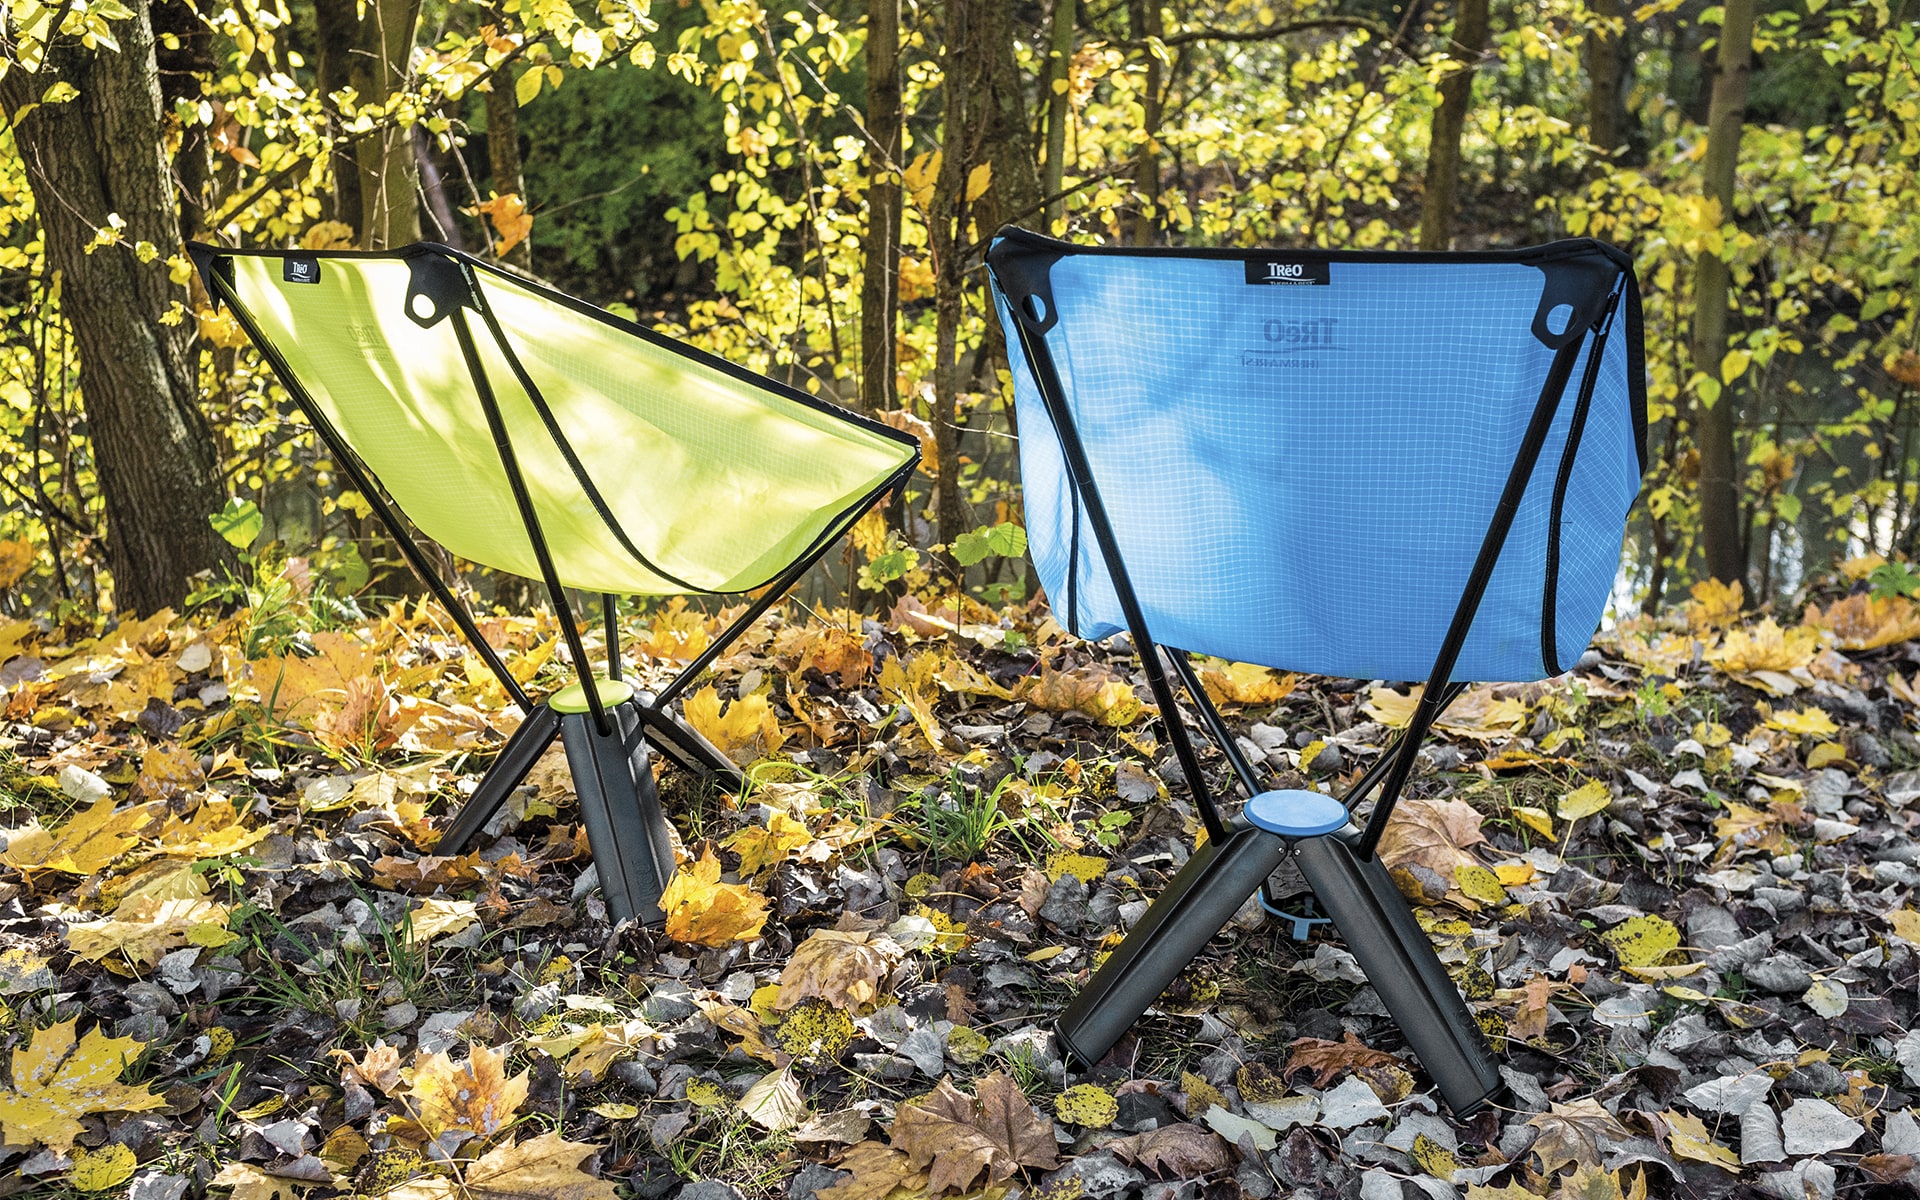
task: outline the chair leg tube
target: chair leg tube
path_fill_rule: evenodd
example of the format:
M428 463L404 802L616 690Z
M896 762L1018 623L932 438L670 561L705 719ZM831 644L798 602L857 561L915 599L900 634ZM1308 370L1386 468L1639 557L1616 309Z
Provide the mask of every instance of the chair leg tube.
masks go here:
M723 788L736 791L744 785L744 776L736 764L670 708L657 707L654 693L643 691L635 694L636 711L645 728L647 739L669 761L683 769L706 776Z
M1293 852L1322 909L1331 917L1345 942L1457 1119L1466 1117L1499 1095L1504 1087L1488 1040L1378 857L1363 859L1337 834L1297 841Z
M630 700L609 710L612 732L602 735L589 714L564 714L561 733L603 895L615 924L638 917L646 925L658 925L665 919L658 903L674 868L669 829L659 805L640 717Z
M1089 1066L1101 1060L1262 883L1288 853L1283 839L1240 825L1221 841L1210 841L1197 851L1057 1021L1055 1031L1062 1050Z
M535 706L511 736L481 780L473 795L456 815L452 825L434 849L440 854L459 854L505 803L559 734L561 717L546 705Z

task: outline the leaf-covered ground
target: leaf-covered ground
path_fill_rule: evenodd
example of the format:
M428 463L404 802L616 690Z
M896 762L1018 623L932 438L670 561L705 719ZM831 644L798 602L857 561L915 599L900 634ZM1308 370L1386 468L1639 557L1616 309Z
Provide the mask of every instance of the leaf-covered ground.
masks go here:
M0 1095L0 1192L187 1197L787 1196L1514 1197L1894 1195L1919 1176L1919 873L1919 607L1840 581L1800 618L1741 618L1737 596L1702 588L1683 612L1609 632L1568 678L1465 694L1428 748L1383 853L1499 1046L1509 1107L1454 1123L1337 939L1297 943L1250 904L1105 1063L1086 1073L1060 1062L1049 1021L1192 851L1199 826L1128 648L1065 638L1040 609L933 611L909 598L883 620L785 607L758 625L687 701L689 719L754 771L738 798L666 770L662 793L683 845L665 931L608 927L557 748L467 856L435 855L435 841L518 715L430 609L401 605L374 619L310 612L294 589L218 623L162 616L91 637L25 620L0 629L6 843L0 861L0 1019L12 1063ZM1342 789L1382 751L1415 702L1405 689L1205 663L1204 680L1277 784ZM676 604L628 621L631 672L663 680L722 625ZM541 688L566 678L546 626L497 617L486 628L515 670Z

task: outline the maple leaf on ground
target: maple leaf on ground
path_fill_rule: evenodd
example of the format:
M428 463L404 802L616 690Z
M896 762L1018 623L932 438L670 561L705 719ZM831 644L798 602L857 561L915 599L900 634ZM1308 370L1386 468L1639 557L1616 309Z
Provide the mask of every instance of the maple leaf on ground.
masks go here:
M614 1183L591 1176L583 1169L585 1162L602 1148L596 1146L566 1141L559 1132L549 1132L523 1142L498 1146L474 1161L458 1168L458 1178L434 1176L408 1181L384 1193L386 1200L617 1200Z
M1624 1182L1619 1171L1609 1171L1597 1166L1582 1165L1563 1181L1554 1195L1555 1200L1645 1200L1648 1192L1645 1170L1636 1173L1630 1185Z
M1413 797L1400 800L1381 839L1377 853L1388 869L1411 864L1427 867L1446 879L1453 879L1456 867L1478 865L1478 861L1466 848L1487 841L1479 826L1483 817L1472 806L1460 800Z
M862 933L818 929L795 949L779 980L780 992L774 1007L777 1011L787 1011L810 997L819 997L838 1007L857 1009L877 1001L880 985L900 959L898 947L889 939Z
M97 1028L75 1041L76 1019L34 1032L30 1046L14 1049L12 1064L13 1089L0 1092L0 1126L5 1142L15 1145L45 1145L64 1154L84 1128L78 1117L92 1113L146 1111L165 1106L165 1097L117 1081L126 1065L145 1045L131 1038L108 1038Z
M1300 676L1290 673L1282 675L1265 666L1220 660L1200 666L1197 672L1206 692L1216 705L1251 705L1276 704L1286 699L1298 685Z
M1803 613L1803 623L1808 626L1827 629L1834 634L1839 649L1851 651L1865 651L1920 638L1920 606L1905 597L1874 598L1870 593L1859 593L1836 601L1823 611L1810 603Z
M350 1080L382 1092L393 1092L403 1082L402 1065L397 1046L389 1046L382 1040L377 1040L356 1063L349 1051L338 1049L329 1052L328 1057L340 1063L340 1073L343 1081Z
M203 875L185 869L161 881L159 885L124 899L109 918L67 926L68 945L78 958L93 963L119 954L136 968L152 969L165 953L190 943L209 947L222 945L235 938L227 929L228 910L206 897L208 886Z
M0 853L0 863L25 872L48 870L87 876L111 864L138 843L132 832L149 821L150 812L141 806L116 813L113 799L104 797L54 830L45 829L36 820L8 834L6 849Z
M889 1135L893 1146L906 1152L914 1169L927 1169L930 1192L969 1191L983 1176L988 1186L1010 1178L1022 1165L1049 1169L1057 1165L1057 1145L1050 1122L1040 1117L1012 1079L997 1071L978 1081L975 1098L965 1095L943 1077L932 1093L918 1103L900 1106Z
M730 836L721 843L722 847L736 851L741 857L740 875L750 877L785 861L791 853L809 844L814 839L806 825L788 814L776 810L770 814L767 824L750 826Z
M758 937L770 913L767 897L743 884L722 883L720 861L709 847L695 863L677 870L664 891L659 905L666 914L665 933L675 940L692 944L721 946Z
M850 1177L818 1192L819 1200L883 1200L897 1188L905 1188L912 1193L924 1192L928 1185L926 1172L914 1168L905 1152L871 1141L864 1141L849 1148L836 1165L840 1170L850 1172Z
M687 697L682 706L685 719L695 730L737 763L746 765L777 752L785 737L766 696L758 693L741 696L723 705L716 689L709 685Z
M417 1059L403 1098L429 1142L451 1131L485 1139L507 1126L527 1098L530 1082L528 1071L509 1078L505 1071L507 1053L475 1043L464 1061L454 1062L445 1051Z
M1566 1103L1553 1103L1549 1112L1534 1115L1527 1124L1541 1131L1532 1148L1541 1158L1543 1174L1555 1175L1568 1163L1597 1169L1604 1157L1603 1139L1622 1141L1633 1135L1596 1100L1589 1098Z
M1315 1071L1314 1087L1324 1088L1343 1071L1405 1065L1395 1055L1368 1047L1348 1030L1339 1041L1308 1037L1299 1038L1290 1043L1291 1053L1282 1074L1290 1078L1299 1070Z
M1224 1140L1212 1130L1190 1122L1178 1122L1160 1126L1156 1129L1107 1142L1104 1147L1125 1162L1167 1179L1194 1179L1231 1168L1232 1157Z

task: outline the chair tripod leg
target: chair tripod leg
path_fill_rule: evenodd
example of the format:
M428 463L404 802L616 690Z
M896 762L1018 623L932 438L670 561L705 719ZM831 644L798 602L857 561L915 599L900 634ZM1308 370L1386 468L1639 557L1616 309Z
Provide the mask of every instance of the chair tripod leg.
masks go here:
M1089 1066L1101 1060L1215 934L1219 932L1288 853L1283 839L1242 825L1221 842L1208 841L1191 858L1058 1020L1054 1029L1063 1051Z
M1497 1096L1504 1089L1492 1051L1483 1032L1379 858L1360 859L1338 834L1297 841L1294 854L1323 911L1327 913L1457 1119L1463 1119Z
M656 707L654 693L643 691L634 696L640 721L644 724L648 741L669 761L681 768L710 778L717 786L737 792L745 783L744 776L737 765L696 730L670 709Z
M435 848L439 854L458 854L498 811L560 733L560 716L544 703L533 709L511 736L481 780L474 794L460 810L449 829Z
M674 868L669 829L658 802L641 719L631 700L610 710L614 728L606 736L599 733L590 714L565 714L561 719L561 733L602 892L614 923L638 917L644 924L657 925L665 919L658 903Z

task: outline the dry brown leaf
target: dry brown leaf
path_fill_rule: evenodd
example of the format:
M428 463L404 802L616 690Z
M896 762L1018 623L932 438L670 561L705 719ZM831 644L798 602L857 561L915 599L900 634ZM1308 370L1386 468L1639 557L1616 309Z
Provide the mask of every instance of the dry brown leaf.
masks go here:
M1553 1103L1549 1112L1534 1115L1527 1124L1541 1131L1532 1148L1540 1157L1544 1175L1554 1175L1570 1162L1584 1168L1598 1169L1604 1157L1603 1139L1624 1140L1631 1136L1628 1130L1596 1100L1588 1098L1566 1103Z
M989 1185L1008 1179L1022 1166L1051 1168L1057 1165L1057 1145L1050 1122L1040 1117L1014 1082L1003 1073L996 1072L979 1080L976 1098L959 1092L946 1077L920 1102L899 1107L890 1135L893 1146L907 1153L912 1168L928 1170L928 1186L933 1193L970 1190L980 1179Z
M1395 1055L1368 1047L1348 1030L1338 1042L1312 1037L1299 1038L1290 1043L1291 1053L1282 1074L1290 1078L1299 1070L1315 1071L1314 1087L1324 1088L1343 1071L1389 1066L1405 1066Z
M402 1065L398 1049L378 1039L356 1063L349 1051L338 1049L329 1052L328 1057L339 1063L342 1081L352 1081L385 1093L393 1093L402 1082Z
M1232 1157L1224 1140L1210 1129L1187 1121L1159 1126L1153 1130L1108 1142L1103 1148L1112 1152L1123 1161L1166 1179L1196 1179L1232 1167Z
M841 1170L851 1172L851 1177L817 1192L819 1200L883 1200L897 1188L906 1188L913 1192L923 1192L927 1186L927 1174L913 1167L907 1154L874 1141L865 1141L851 1147L835 1165Z
M1126 683L1098 668L1090 667L1058 672L1043 663L1040 675L1022 678L1013 689L1014 698L1049 712L1078 712L1108 726L1119 727L1136 723L1149 709Z
M1446 879L1453 879L1456 867L1478 865L1478 861L1467 848L1487 841L1480 829L1481 814L1460 799L1414 797L1400 800L1380 840L1378 854L1388 868L1414 864L1427 867Z
M774 1007L778 1011L787 1011L810 997L818 997L835 1006L856 1011L877 1001L881 984L899 960L897 949L890 940L861 933L817 929L794 951L779 980L780 993Z
M1839 648L1850 651L1865 651L1920 638L1920 606L1908 598L1896 596L1877 599L1866 592L1838 599L1823 611L1816 605L1809 604L1804 611L1803 623L1808 626L1826 629L1834 633Z

